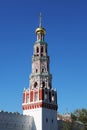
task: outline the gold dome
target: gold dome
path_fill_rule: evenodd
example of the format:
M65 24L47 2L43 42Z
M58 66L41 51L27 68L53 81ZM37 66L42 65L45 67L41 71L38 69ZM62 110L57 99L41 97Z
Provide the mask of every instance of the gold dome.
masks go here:
M46 34L46 32L44 28L40 27L38 27L35 32L37 33L35 34L43 33L41 34Z

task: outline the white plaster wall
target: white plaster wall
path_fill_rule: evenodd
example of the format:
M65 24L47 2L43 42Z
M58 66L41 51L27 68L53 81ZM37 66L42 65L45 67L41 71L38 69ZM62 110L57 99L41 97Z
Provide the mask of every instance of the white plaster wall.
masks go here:
M42 108L38 108L34 109L26 110L23 111L23 115L29 115L33 117L34 119L36 130L42 130Z
M25 110L23 112L24 115L28 115L33 116L35 122L36 130L57 130L58 125L57 122L57 112L58 111L49 109L43 108L35 108L37 109ZM49 122L46 121L47 119L48 121Z
M42 130L57 130L58 129L57 118L57 111L56 110L46 109L48 108L43 108L42 111L43 115L42 116L42 122L43 120L42 126ZM46 121L48 118L48 122Z

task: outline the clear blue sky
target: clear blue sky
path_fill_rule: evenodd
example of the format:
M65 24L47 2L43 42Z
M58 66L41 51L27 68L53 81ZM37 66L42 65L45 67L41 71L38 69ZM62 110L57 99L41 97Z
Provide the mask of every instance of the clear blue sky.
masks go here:
M77 108L83 108L81 107L87 108L87 0L2 0L0 3L0 110L16 112L15 111L22 113L21 105L22 103L22 94L24 87L29 87L29 76L31 72L31 60L33 53L33 45L36 39L35 30L39 23L39 13L42 12L43 18L43 26L47 32L45 40L48 44L48 50L50 57L51 61L50 66L51 72L53 76L53 88L57 88L58 97L59 113L65 113L68 107L68 112L71 112Z

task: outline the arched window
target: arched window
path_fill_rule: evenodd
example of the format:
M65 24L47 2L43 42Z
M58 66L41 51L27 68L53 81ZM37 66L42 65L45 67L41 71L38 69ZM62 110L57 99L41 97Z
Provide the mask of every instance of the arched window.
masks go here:
M44 72L44 68L42 68L42 72Z
M37 83L36 81L34 84L34 88L36 88L38 84Z
M41 72L46 72L46 67L44 66L42 66L42 68Z

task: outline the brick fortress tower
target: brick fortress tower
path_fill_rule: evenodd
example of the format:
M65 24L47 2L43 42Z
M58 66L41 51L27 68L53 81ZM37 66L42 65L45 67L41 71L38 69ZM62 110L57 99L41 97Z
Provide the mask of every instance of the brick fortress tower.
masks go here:
M46 31L45 30L42 26L42 18L40 14L40 24L38 28L37 28L35 32L36 32L37 39L35 43L34 44L34 50L32 60L32 73L30 75L30 86L29 88L24 90L23 95L23 101L22 105L23 113L24 115L28 115L33 116L36 128L36 130L57 130L57 92L52 87L52 75L50 73L49 65L50 59L48 55L47 48L48 47L47 44L44 39Z

